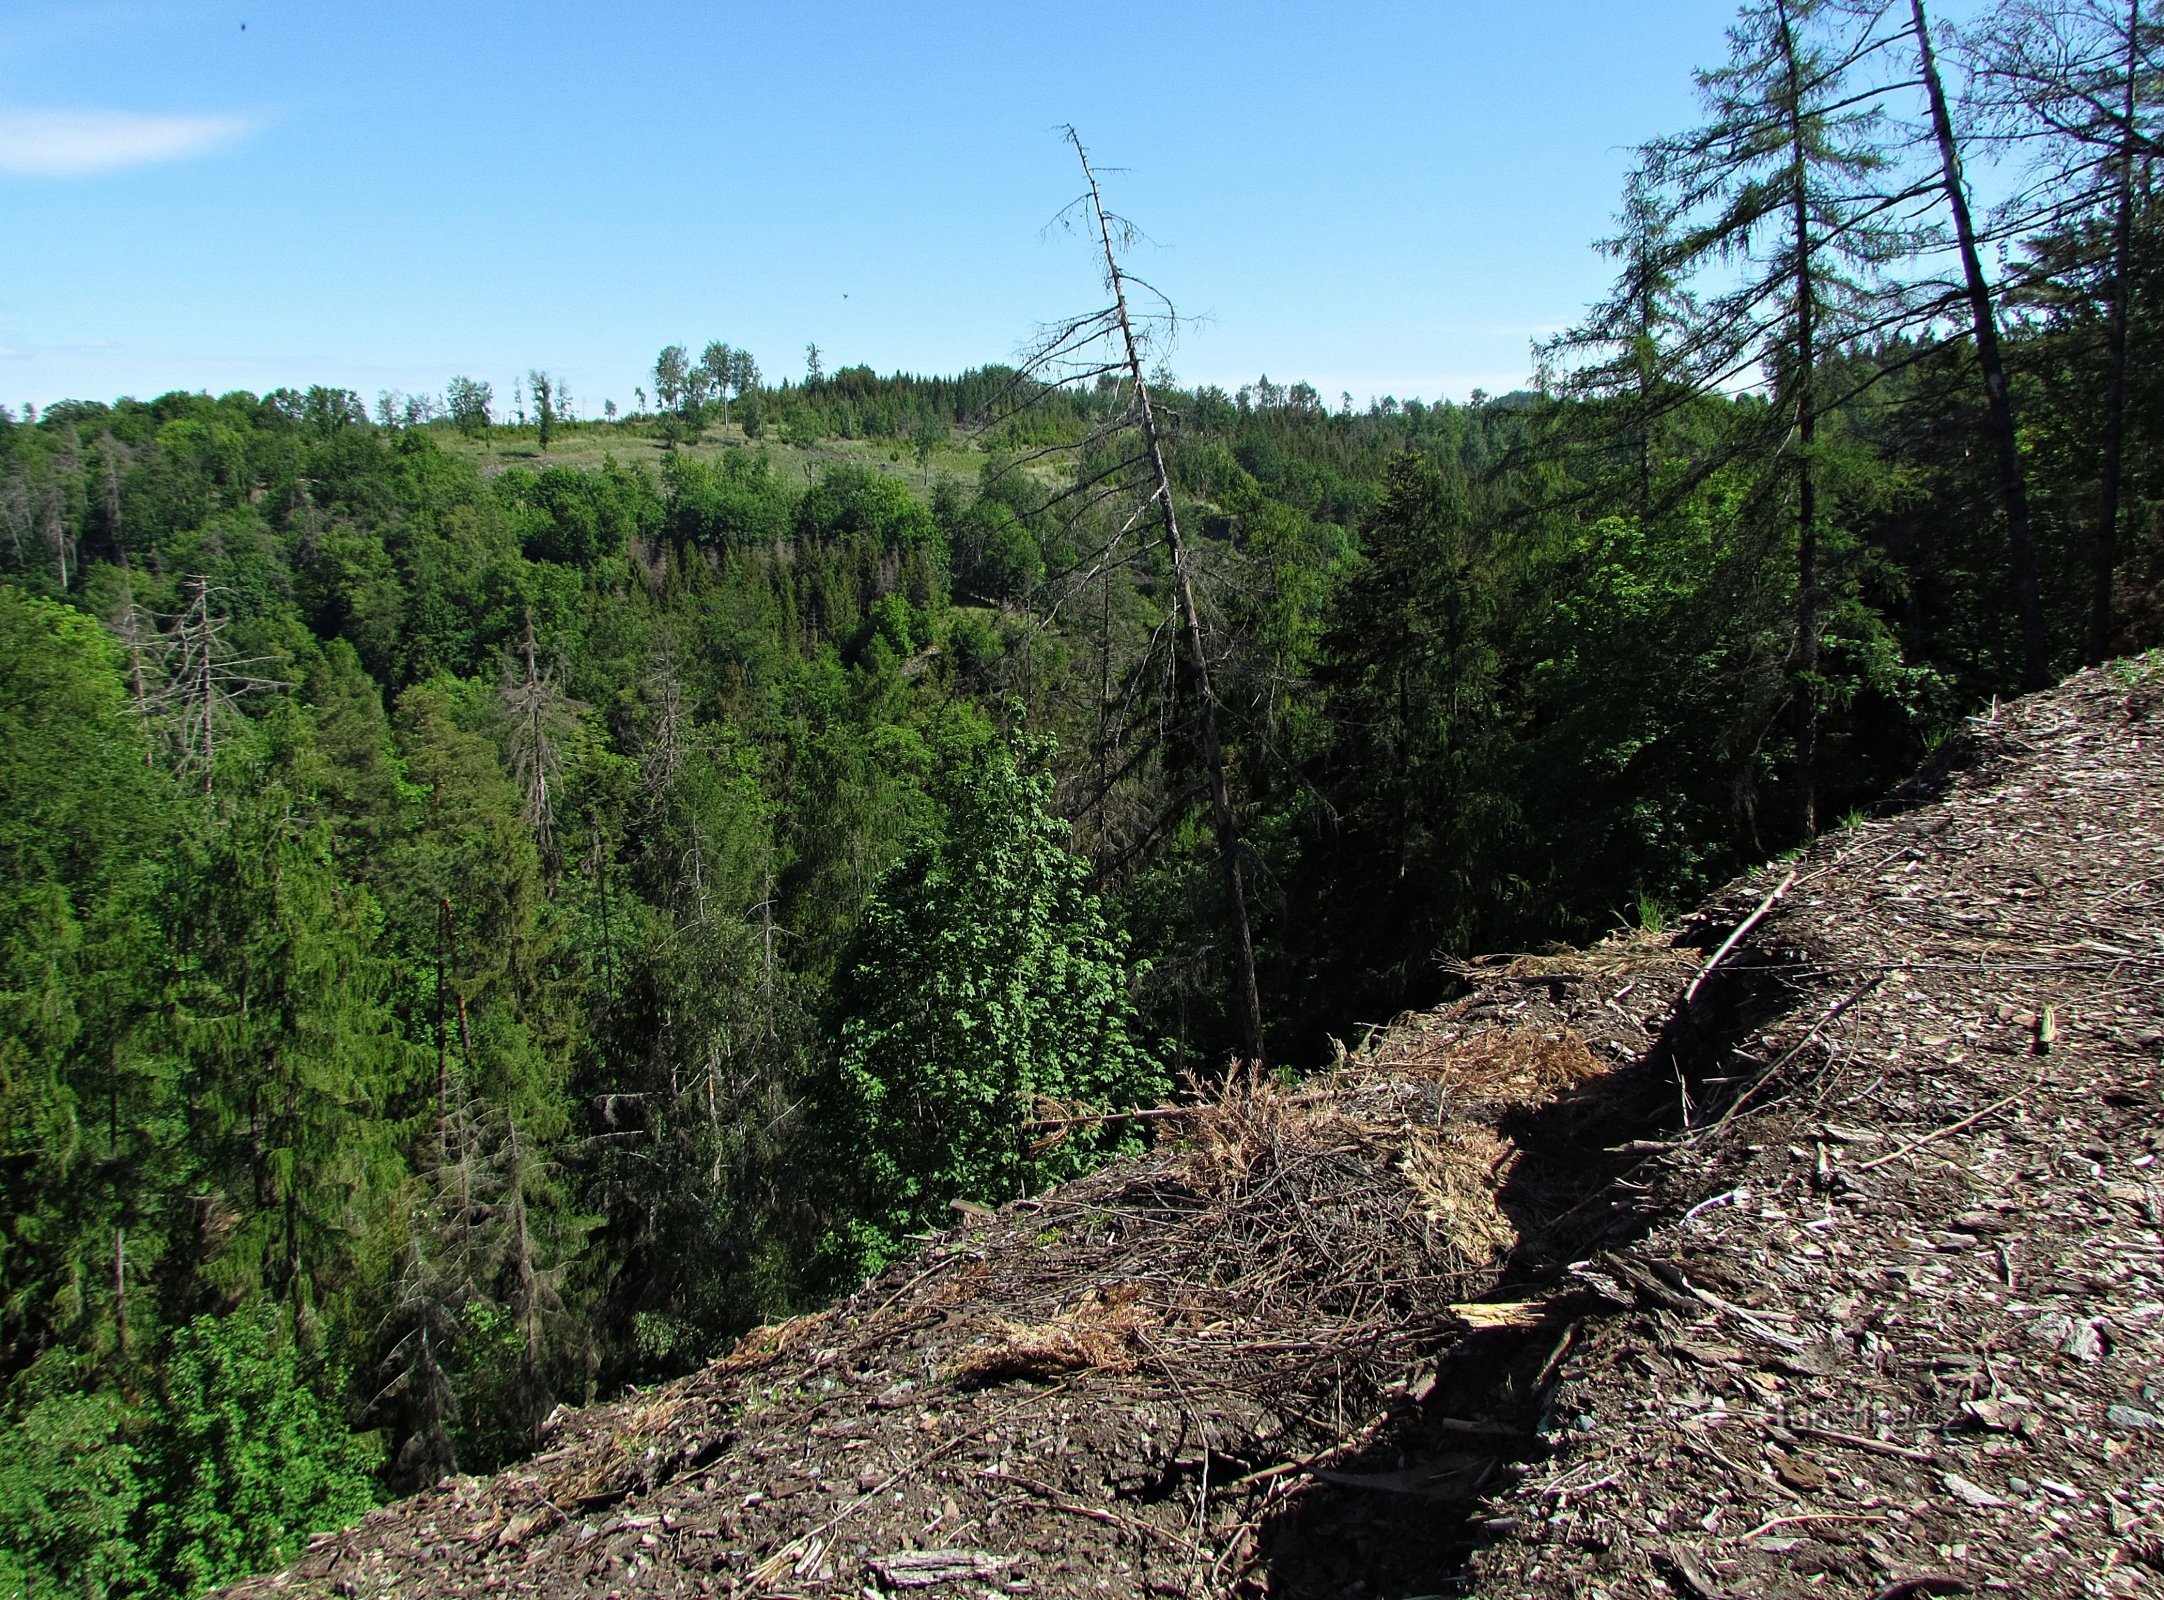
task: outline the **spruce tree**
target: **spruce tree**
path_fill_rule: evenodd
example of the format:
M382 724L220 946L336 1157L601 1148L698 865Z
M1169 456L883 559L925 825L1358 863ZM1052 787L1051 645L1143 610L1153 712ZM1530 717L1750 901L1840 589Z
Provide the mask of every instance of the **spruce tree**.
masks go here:
M338 873L327 826L306 820L281 784L265 781L228 816L209 818L189 892L177 916L183 961L176 996L192 1139L205 1157L210 1204L228 1217L207 1257L193 1264L209 1285L229 1296L257 1289L290 1302L304 1338L314 1338L322 1313L345 1307L366 1242L383 1228L403 1173L393 1117L407 1092L415 1057L404 1045L388 1002L390 972L375 947L378 912L372 897Z
M188 1154L178 1121L172 1052L158 1020L169 952L165 928L176 797L161 772L145 764L148 743L123 691L119 653L91 618L0 588L0 825L0 1257L0 1368L17 1369L51 1343L122 1355L131 1303L158 1264L170 1216L160 1200L181 1182Z

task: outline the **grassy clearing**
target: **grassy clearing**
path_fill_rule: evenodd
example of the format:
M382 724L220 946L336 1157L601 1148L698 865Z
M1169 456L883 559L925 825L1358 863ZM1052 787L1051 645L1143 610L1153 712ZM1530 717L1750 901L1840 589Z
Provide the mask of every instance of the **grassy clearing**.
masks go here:
M943 475L975 482L986 455L972 440L957 434L932 452L928 471L919 465L914 445L908 441L823 438L806 445L786 443L772 435L749 441L737 425L726 427L709 427L700 442L678 446L680 452L695 459L710 459L734 450L764 451L780 478L811 481L832 465L850 464L894 476L922 495ZM472 440L446 428L435 432L445 449L473 460L485 474L494 475L514 466L533 470L552 465L594 470L610 457L623 464L644 464L657 472L670 453L666 445L640 424L581 423L557 433L544 453L533 427L495 427L482 439Z

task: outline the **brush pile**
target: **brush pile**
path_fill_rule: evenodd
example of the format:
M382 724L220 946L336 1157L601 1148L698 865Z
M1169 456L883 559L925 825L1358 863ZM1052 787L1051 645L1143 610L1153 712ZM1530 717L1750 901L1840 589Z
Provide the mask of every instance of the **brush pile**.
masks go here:
M1566 1089L1587 1090L1608 1071L1578 1033L1507 995L1530 1019L1502 1028L1410 1017L1334 1070L1295 1087L1249 1072L1170 1119L1153 1154L967 1222L829 1312L759 1331L728 1357L683 1381L563 1419L542 1456L491 1481L453 1480L324 1541L293 1571L237 1593L393 1595L760 1593L806 1595L972 1584L943 1592L1178 1594L1247 1581L1260 1556L1259 1533L1284 1498L1432 1374L1431 1352L1492 1319L1479 1303L1519 1236L1501 1203L1522 1161L1502 1122Z

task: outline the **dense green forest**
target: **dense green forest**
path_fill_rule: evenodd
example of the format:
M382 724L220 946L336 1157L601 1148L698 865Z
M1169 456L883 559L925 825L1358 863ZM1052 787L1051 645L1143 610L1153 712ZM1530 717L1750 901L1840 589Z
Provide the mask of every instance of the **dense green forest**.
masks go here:
M488 385L456 378L439 400L324 389L67 402L0 417L0 1593L179 1596L269 1564L388 1494L518 1457L556 1406L688 1368L750 1326L852 1284L950 1213L1070 1176L1119 1147L1119 1125L1031 1126L1156 1100L1246 1054L1295 1070L1448 984L1444 958L1656 922L1729 874L1876 802L1977 705L2163 634L2164 218L2155 193L2157 36L2126 6L2021 0L1946 38L1922 9L1777 0L1746 9L1703 89L1705 124L1647 144L1620 211L1614 294L1540 352L1537 386L1497 400L1332 402L1302 383L1186 388L1165 372L1167 315L1119 266L1125 228L1086 195L1076 231L1100 256L1110 306L1058 324L1025 360L938 380L843 369L770 382L741 349L663 350L637 412L582 421L538 371L504 415ZM1971 206L1962 160L1996 159L1999 204Z

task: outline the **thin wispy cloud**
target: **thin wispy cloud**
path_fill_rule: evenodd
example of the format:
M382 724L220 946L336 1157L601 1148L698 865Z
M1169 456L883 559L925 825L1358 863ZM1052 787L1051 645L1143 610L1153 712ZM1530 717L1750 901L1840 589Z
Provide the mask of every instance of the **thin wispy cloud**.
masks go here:
M51 178L87 177L202 155L229 145L253 131L253 119L235 115L159 115L107 110L0 108L0 173Z

